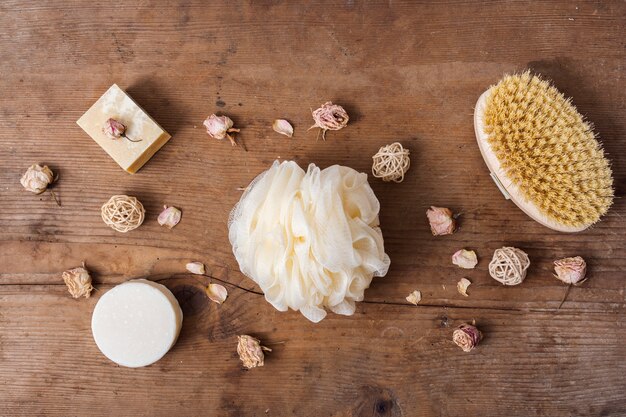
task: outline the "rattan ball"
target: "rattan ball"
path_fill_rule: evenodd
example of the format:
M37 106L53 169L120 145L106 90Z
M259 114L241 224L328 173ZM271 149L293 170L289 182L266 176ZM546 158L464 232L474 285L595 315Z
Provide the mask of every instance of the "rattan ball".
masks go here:
M119 232L125 233L135 229L143 223L145 216L145 210L141 202L135 197L124 195L114 195L101 207L101 215L104 222L113 229Z
M526 276L527 270L530 265L530 261L527 254L523 251L517 248L511 247L503 247L494 251L493 258L489 265L489 273L495 280L505 285L513 286L522 283Z
M404 175L408 170L410 166L409 150L404 148L398 141L394 143L381 147L377 153L373 157L372 173L374 177L379 178L386 182L393 181L398 183L403 181Z

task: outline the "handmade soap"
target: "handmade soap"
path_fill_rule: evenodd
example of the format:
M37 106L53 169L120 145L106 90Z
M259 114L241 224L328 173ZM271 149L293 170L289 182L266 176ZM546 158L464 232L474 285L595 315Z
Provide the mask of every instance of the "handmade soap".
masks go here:
M99 349L107 358L120 365L132 368L146 366L156 362L166 354L176 341L182 325L182 311L174 295L163 285L142 279L127 281L115 287L102 296L95 307L92 317L92 331L94 339Z
M95 141L125 170L130 173L135 173L172 137L161 127L140 107L134 102L132 98L114 83L76 123ZM104 125L110 117L121 123L126 127L125 133L126 137L112 138L103 132Z

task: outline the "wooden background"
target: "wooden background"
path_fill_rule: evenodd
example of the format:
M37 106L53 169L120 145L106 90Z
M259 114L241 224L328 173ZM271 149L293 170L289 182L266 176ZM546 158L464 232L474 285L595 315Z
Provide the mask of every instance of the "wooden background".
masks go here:
M2 0L0 12L0 415L122 416L626 416L626 218L625 1L481 2L477 1L383 2L205 2L200 0L99 2ZM353 317L330 316L316 325L295 312L279 313L266 303L254 283L239 272L227 239L227 217L245 185L278 158L321 165L343 164L368 173L376 149L397 139L411 149L412 166L402 185L370 181L381 202L381 223L392 266L387 277L375 279ZM489 177L474 139L472 112L477 97L505 73L527 68L550 78L595 125L613 165L617 199L605 219L591 230L571 235L553 232L535 223L503 198ZM149 277L167 285L177 296L186 314L180 339L170 353L155 365L140 369L120 368L101 355L91 337L90 316L99 297L111 287L134 277ZM124 173L74 122L114 82L126 89L174 137L137 175ZM528 252L533 262L524 285L506 289L490 278L486 269L494 248L514 244ZM143 227L126 235L113 232L100 219L99 208L113 193L137 195L148 211ZM345 106L350 115L350 126L317 142L309 111L329 99ZM58 208L47 193L38 197L23 190L18 180L29 164L46 163L61 176L55 190L63 205ZM557 312L567 288L551 276L554 258L582 255L589 263L589 281L573 290ZM209 138L200 124L212 112L225 112L237 123L248 152ZM237 334L254 334L274 349L263 368L243 371L235 351ZM209 274L229 283L230 297L222 307L208 302L201 291L209 278L196 279L184 273L184 264L192 259L207 263ZM71 300L59 275L84 261L94 273L97 290L91 299ZM443 205L461 213L460 232L437 239L429 232L424 210L431 205ZM454 326L474 319L487 336L479 348L467 355L450 341ZM463 247L476 250L481 260L476 270L464 272L451 264L450 254ZM172 231L158 226L156 218L163 203L183 208L183 221ZM289 118L297 131L292 139L271 132L272 119ZM455 284L463 275L473 282L467 299L457 293ZM424 293L420 307L409 306L403 298L415 288Z

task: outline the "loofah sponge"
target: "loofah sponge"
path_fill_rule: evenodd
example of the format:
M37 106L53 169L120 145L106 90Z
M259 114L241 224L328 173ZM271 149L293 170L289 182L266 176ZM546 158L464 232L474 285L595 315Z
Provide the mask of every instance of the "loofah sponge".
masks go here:
M548 82L527 72L506 76L497 84L482 94L477 103L474 116L475 131L481 152L500 190L533 219L550 228L561 231L572 232L583 230L595 223L607 212L613 201L613 181L610 166L591 126L576 109L573 103Z
M264 292L266 300L282 312L289 308L301 312L309 321L318 322L326 316L326 308L337 314L352 315L355 311L355 302L361 301L374 276L385 276L391 262L384 250L384 242L378 219L380 204L367 181L367 175L347 167L335 165L321 170L312 163L305 172L295 161L276 162L250 184L231 214L229 222L229 237L236 258L242 272L256 282Z

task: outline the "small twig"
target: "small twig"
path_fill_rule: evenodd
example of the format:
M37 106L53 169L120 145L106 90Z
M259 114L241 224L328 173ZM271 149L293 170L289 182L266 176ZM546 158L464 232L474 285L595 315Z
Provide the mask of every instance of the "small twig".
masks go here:
M53 190L49 190L50 193L52 197L58 206L60 207L62 206L59 200Z
M135 142L141 142L142 140L143 139L135 140L134 140L129 137L124 133L122 133L121 136L125 138L131 142L137 143Z
M572 286L571 284L569 285L568 285L565 293L559 305L556 310L557 311L559 311L561 307L564 303L569 293Z

